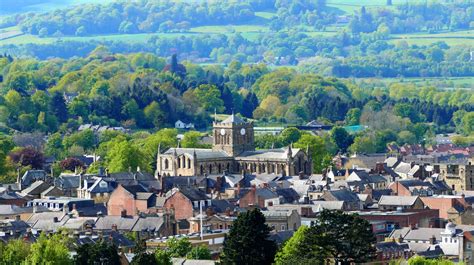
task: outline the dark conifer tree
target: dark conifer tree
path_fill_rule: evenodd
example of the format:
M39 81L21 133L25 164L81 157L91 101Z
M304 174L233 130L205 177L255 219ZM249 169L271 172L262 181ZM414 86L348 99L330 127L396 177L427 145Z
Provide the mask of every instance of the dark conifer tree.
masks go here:
M67 121L67 107L65 101L65 100L62 94L58 92L54 93L54 94L50 103L50 108L52 113L57 117L58 121L62 123L66 121Z
M272 264L273 262L276 250L276 243L268 239L270 230L271 230L265 223L265 218L258 208L256 208L245 213L242 213L238 216L224 242L223 256L221 260L222 264Z

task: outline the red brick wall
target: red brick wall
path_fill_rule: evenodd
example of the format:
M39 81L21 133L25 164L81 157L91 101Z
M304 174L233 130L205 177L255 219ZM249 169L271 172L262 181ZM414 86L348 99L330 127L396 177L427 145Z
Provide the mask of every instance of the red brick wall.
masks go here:
M448 215L447 211L452 207L457 204L461 205L456 198L446 198L426 197L421 197L421 199L426 206L431 209L438 209L439 211L439 217L444 219L448 219Z
M405 196L411 196L411 192L402 185L397 181L389 185L389 188L393 190L394 195Z
M107 204L108 215L121 215L122 210L126 210L127 211L127 215L136 215L136 212L135 201L132 194L131 194L121 186L119 185L112 193Z
M258 199L256 197L256 192L254 188L253 188L243 196L239 201L239 207L244 208L248 207L251 205L259 204L260 207L261 202L256 200Z
M175 210L175 218L178 220L183 219L187 219L191 217L193 217L193 209L192 202L180 192L177 192L167 199L164 205L165 209L171 209L173 206Z

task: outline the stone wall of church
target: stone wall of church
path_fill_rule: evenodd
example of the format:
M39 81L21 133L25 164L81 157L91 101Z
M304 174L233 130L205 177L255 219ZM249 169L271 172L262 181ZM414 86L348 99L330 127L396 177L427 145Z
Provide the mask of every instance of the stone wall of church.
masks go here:
M156 175L167 176L195 176L195 167L193 159L190 158L183 155L181 156L175 157L171 155L161 155L157 160L157 166Z

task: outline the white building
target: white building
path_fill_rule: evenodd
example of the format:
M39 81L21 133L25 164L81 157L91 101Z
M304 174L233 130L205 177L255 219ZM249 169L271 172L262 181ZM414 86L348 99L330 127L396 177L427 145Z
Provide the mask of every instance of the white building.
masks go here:
M194 124L192 123L184 123L183 121L179 120L178 119L175 123L175 128L180 129L194 129Z

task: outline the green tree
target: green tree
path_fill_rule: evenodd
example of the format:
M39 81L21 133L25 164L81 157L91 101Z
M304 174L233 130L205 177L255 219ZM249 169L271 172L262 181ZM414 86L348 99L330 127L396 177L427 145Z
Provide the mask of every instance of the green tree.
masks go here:
M81 147L85 150L90 150L94 147L96 142L96 138L94 133L91 129L87 129L82 131L72 134L68 136L64 137L63 142L64 148L68 149L74 145L80 146Z
M280 250L276 255L275 260L276 265L308 264L324 264L324 260L328 257L328 253L324 247L312 245L308 244L307 236L306 236L309 231L309 227L303 225L296 231L290 239L285 242L283 246Z
M204 148L209 147L208 145L204 144L201 143L201 133L200 133L196 131L190 131L185 133L183 138L181 142L181 146L185 148Z
M144 112L145 119L146 119L148 123L156 128L159 128L164 127L165 119L166 118L165 114L161 109L159 104L155 101L154 101L149 104L149 105L145 107Z
M358 125L359 125L360 119L362 113L360 109L358 108L351 108L353 109L349 109L349 110L346 114L345 120L345 124L349 126Z
M331 153L327 152L332 148L328 145L332 145L327 140L320 136L315 136L307 133L302 135L300 139L294 144L295 147L303 149L309 148L309 151L313 161L313 170L318 173L330 165L327 164L328 160L324 158Z
M215 85L204 84L198 86L195 90L194 88L193 94L196 100L204 110L211 112L215 110L218 112L224 112L224 103L221 97L221 93Z
M398 133L397 138L398 138L397 140L398 144L402 145L405 144L413 144L417 143L417 139L415 135L412 132L408 131L402 131Z
M301 131L298 129L294 127L290 127L283 130L280 135L281 142L284 146L288 145L292 143L296 143L301 137Z
M265 223L265 218L259 209L255 208L244 213L241 213L234 222L224 241L223 254L221 260L223 264L272 264L276 250L276 244L272 241L268 239L270 230L271 230Z
M136 170L138 167L142 170L146 172L150 172L150 167L147 160L145 155L138 147L134 145L128 141L123 140L119 141L113 141L112 147L107 155L108 167L111 172L122 172L127 171L130 169Z
M330 132L331 138L335 143L341 152L346 152L349 147L354 141L354 139L344 128L335 126L337 127L332 128Z
M47 261L47 264L56 265L64 265L73 264L73 262L69 255L69 251L67 247L69 243L68 237L59 232L48 236L42 233L35 243L32 244L30 253L27 258L26 262L29 264L43 264Z
M374 137L373 137L369 135L362 136L364 135L359 135L354 138L354 143L350 146L349 151L352 153L372 153L376 152L376 145Z
M172 265L171 255L166 251L158 248L155 252L155 259L157 263L157 265Z
M310 247L309 253L312 253L315 248L318 256L322 253L328 253L327 257L339 264L361 263L370 261L375 257L376 253L375 246L376 240L369 222L353 214L347 214L341 211L323 210L320 214L317 221L309 228L308 232L304 235L303 245Z
M474 132L474 112L468 112L463 116L462 121L463 131L465 135L469 135Z
M60 133L54 133L48 137L45 147L45 154L49 156L53 156L57 159L61 159L64 149L64 147L62 143L62 137Z
M15 240L10 240L7 245L0 243L0 264L19 264L23 263L23 262L29 254L30 252L30 245L22 240L20 239L13 239Z
M186 238L179 239L179 240L175 238L172 238L167 241L167 250L171 257L186 257L188 253L192 250L192 246L190 241Z
M79 246L76 250L76 255L74 258L74 264L79 265L83 265L94 264L98 262L105 265L116 265L120 264L120 257L118 253L118 250L116 246L104 240L101 240L96 243L92 244L84 244Z
M56 117L60 123L67 121L67 107L64 98L62 94L58 92L57 92L53 94L53 95L49 106L51 111Z
M203 246L195 246L197 247L193 247L190 252L186 255L186 258L190 259L199 260L209 260L212 258L210 250L207 247Z

